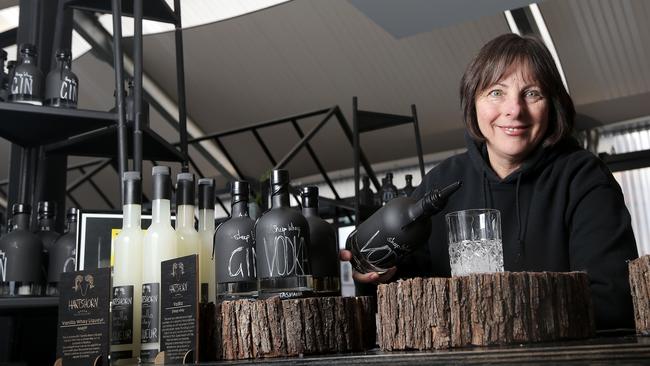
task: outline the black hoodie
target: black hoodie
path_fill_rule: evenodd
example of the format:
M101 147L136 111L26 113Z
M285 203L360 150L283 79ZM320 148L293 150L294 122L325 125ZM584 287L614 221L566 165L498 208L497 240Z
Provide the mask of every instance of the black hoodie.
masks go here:
M609 170L597 157L581 148L574 139L567 139L552 147L537 149L521 167L504 179L499 178L489 164L485 144L475 142L466 136L468 151L445 160L429 172L412 196L418 199L433 188L441 188L459 179L464 184L449 200L444 210L432 218L432 232L428 245L424 245L398 267L400 277L423 276L450 276L450 271L445 214L454 211L479 208L493 208L501 211L504 266L506 271L586 271L590 277L597 329L634 328L632 301L628 279L627 261L638 257L630 216L624 202L622 191Z

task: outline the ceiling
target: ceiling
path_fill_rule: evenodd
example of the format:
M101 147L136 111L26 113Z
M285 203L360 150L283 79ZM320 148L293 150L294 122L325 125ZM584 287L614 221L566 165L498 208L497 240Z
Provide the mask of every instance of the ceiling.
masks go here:
M463 147L463 136L458 97L459 82L465 67L485 42L509 30L503 11L525 5L530 1L464 1L388 1L350 0L322 1L294 0L243 16L183 30L187 114L203 135L338 105L351 124L352 96L359 97L359 109L409 115L411 103L417 106L424 153L429 154ZM650 115L650 2L641 0L602 1L582 0L548 0L538 3L565 72L569 89L578 111L590 125L610 123ZM73 70L80 79L79 108L107 110L113 106L114 78L112 68L89 52L73 62ZM176 82L173 32L144 36L144 71L172 101L176 101ZM376 163L412 157L416 154L412 129L401 126L362 135L362 145L370 161ZM312 145L328 172L352 167L352 150L341 129L332 121L314 139ZM242 134L223 139L226 149L247 176L259 178L272 166L251 134ZM300 139L288 125L259 131L277 161ZM287 167L295 178L318 174L307 152L300 152ZM93 179L113 201L118 202L117 175L109 166ZM84 184L72 194L88 208L108 208L88 184ZM169 141L178 141L178 133L153 110L150 125ZM204 175L218 177L218 186L223 187L226 181L208 161L193 149L192 153ZM0 179L8 177L9 143L1 140L0 151L6 157L0 167ZM311 129L320 119L312 118L301 122L304 131ZM67 179L72 182L79 173L70 173ZM70 158L72 163L88 158Z

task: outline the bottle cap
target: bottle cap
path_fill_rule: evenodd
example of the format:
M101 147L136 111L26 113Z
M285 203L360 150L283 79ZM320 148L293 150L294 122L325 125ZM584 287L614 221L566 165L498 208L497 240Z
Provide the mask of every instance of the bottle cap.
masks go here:
M141 204L142 188L141 177L140 172L134 171L128 171L123 173L124 189L124 204Z
M152 199L170 199L171 195L171 185L170 168L167 166L155 166L152 168L153 184L153 188Z
M60 49L56 51L56 58L59 59L70 59L71 57L71 51L68 49Z
M276 185L285 184L289 183L289 173L287 170L281 169L276 169L278 170L273 170L272 173L270 181L271 185Z
M14 203L12 207L12 213L13 215L20 214L31 214L31 206L27 204L18 203Z
M37 56L37 52L36 48L33 44L25 43L20 45L20 53L23 54L31 56Z
M214 209L215 198L214 185L214 179L210 178L200 178L198 181L199 208L200 209Z
M176 206L185 205L194 205L195 200L194 175L191 173L180 173L177 175L176 192Z
M302 188L301 192L302 200L302 204L303 208L318 208L318 200L319 190L317 186L307 186Z
M57 208L57 203L54 201L41 201L37 203L37 212L39 216L50 217L51 217L55 216Z
M66 217L67 221L71 222L75 222L77 221L77 217L78 209L74 207L70 207L66 212Z
M245 196L247 200L249 193L249 183L246 181L233 181L231 184L231 195L233 196L238 195Z

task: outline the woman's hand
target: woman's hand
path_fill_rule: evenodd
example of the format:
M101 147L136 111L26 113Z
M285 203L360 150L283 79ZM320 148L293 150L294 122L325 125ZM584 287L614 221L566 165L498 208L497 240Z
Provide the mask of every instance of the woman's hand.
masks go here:
M362 283L372 283L376 284L381 283L386 283L395 275L397 268L393 266L394 267L389 268L385 273L381 274L374 272L364 273L366 274L359 273L353 270L353 276L354 281ZM340 250L340 260L349 262L352 258L352 253L348 250Z

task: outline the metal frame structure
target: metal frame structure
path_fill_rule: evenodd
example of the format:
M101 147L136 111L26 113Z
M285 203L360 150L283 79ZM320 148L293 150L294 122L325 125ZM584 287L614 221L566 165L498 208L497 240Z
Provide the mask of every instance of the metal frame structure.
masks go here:
M360 222L360 213L359 192L360 170L359 161L362 156L361 154L362 150L360 143L360 134L380 129L398 126L403 124L412 123L414 130L417 154L422 181L425 175L423 156L416 106L412 103L411 108L411 116L406 116L391 114L368 111L358 109L358 99L354 95L353 100L354 166L354 188L355 195L354 199L355 215L355 226L358 226ZM364 166L366 172L375 186L378 193L381 187L373 171L366 168L365 163Z

